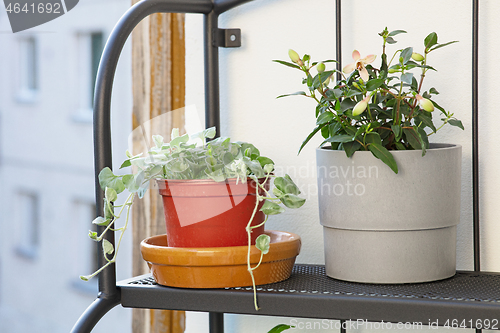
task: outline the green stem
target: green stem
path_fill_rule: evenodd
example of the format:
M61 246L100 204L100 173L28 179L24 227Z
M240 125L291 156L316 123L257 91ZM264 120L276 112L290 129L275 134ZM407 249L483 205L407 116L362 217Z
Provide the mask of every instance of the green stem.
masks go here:
M259 187L261 186L256 186L256 204L249 221L246 227L248 238L247 264L247 269L251 277L254 296L254 305L256 310L258 311L259 309L257 302L256 287L255 280L251 266L251 261L250 263L251 255L251 224L257 212L257 211L259 203L258 197L259 199ZM254 180L256 183L260 185L258 180L256 176ZM266 177L266 181L268 179L269 175Z
M449 119L451 119L452 115L448 115L446 119L444 121L442 125L438 128L437 128L435 132L431 132L431 133L426 136L429 136L433 134L436 133L448 123Z
M369 105L367 105L367 110L370 121L373 121L373 119Z
M130 211L131 207L129 204L128 207L126 217L125 224L122 228L118 242L115 248L115 254L113 258L113 261L115 261L117 256L120 245L125 231L127 230L130 215ZM133 194L132 194L128 196L127 202L130 197L133 201Z
M396 125L397 125L401 124L400 113L401 96L403 89L403 83L401 80L400 89L397 99L398 98L397 106L396 119ZM404 74L404 70L403 69L401 73L402 75Z
M268 216L269 215L266 215L265 220L261 223L255 226L250 226L250 229L254 229L258 228L262 226L267 222Z
M393 60L398 52L402 51L402 49L396 51L391 59L391 60L388 65L389 68Z
M270 197L270 195L268 191L266 190L265 185L270 177L272 177L273 176L269 173L268 173L263 183L261 184L257 181L258 186L256 187L259 187L265 191L266 195ZM257 189L257 200L258 198L257 205L259 201L262 201L259 199L263 198L263 197L259 195L259 194Z
M130 214L131 205L127 204L133 200L135 193L131 193L128 197L125 202L122 206L122 208L116 218L112 221L110 223L105 230L101 235L99 241L101 241L105 233L109 230L111 225L120 217L123 211L124 207L128 206L127 210L126 219L124 227L116 230L121 230L121 233L117 244L114 250L114 255L112 259L108 259L106 253L104 253L104 257L107 261L107 263L90 275L86 276L80 276L80 278L84 280L88 280L92 278L97 275L110 265L116 262L116 260L119 249L124 233L127 228L129 220Z
M264 254L265 253L261 252L261 255L258 263L255 267L251 268L252 271L259 267L262 262Z
M131 193L128 197L125 202L121 207L120 211L117 216L116 214L115 216L113 212L114 219L110 222L106 228L97 239L97 241L101 241L104 235L111 227L117 219L119 219L124 209L131 198L132 197L133 199L134 193ZM109 201L106 200L107 204L109 204Z

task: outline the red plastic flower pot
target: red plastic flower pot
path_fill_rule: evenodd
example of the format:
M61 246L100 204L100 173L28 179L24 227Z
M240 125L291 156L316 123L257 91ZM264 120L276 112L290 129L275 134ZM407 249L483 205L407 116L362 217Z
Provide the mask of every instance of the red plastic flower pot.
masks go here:
M212 180L170 180L160 179L156 181L159 186L159 191L162 196L166 223L168 245L174 247L215 247L240 246L248 244L248 236L245 229L255 208L256 200L256 182L248 178L246 183L238 182L234 179L229 179L223 182L216 182ZM264 201L258 205L258 210L251 225L257 225L263 222L266 215L260 211ZM255 244L255 239L264 232L264 225L254 229L251 235L252 244ZM259 193L263 195L263 190L259 189ZM269 188L269 180L265 188Z

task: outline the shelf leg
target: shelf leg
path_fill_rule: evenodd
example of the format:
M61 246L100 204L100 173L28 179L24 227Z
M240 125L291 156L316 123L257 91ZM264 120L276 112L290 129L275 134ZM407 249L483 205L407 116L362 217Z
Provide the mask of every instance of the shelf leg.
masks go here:
M224 313L213 312L209 312L209 332L212 333L224 333Z
M86 310L80 317L72 329L70 333L90 333L94 327L105 314L110 310L120 303L119 298L114 299L112 298L97 298Z
M340 328L340 333L346 333L345 322L345 320L340 320L341 327Z

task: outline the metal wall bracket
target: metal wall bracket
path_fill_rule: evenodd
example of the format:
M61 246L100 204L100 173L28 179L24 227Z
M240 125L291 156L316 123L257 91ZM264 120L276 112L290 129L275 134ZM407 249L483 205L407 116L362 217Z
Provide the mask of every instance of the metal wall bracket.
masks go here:
M217 38L214 39L219 47L224 47L229 48L240 47L241 45L241 30L239 29L218 29L217 32Z

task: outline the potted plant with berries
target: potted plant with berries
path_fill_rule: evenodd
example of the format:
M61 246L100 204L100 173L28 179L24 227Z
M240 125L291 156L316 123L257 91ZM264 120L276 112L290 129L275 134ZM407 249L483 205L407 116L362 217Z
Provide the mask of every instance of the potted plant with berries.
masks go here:
M99 175L100 186L105 192L105 207L103 216L96 218L93 223L107 228L101 235L91 231L89 235L91 239L101 242L107 263L91 275L80 277L84 280L88 280L116 261L119 246L129 221L129 213L136 195L141 199L149 187L151 180L155 180L163 200L167 234L155 236L142 242L141 251L158 283L174 287L211 288L246 286L260 284L277 282L288 278L300 248L300 237L294 234L274 231L264 232L264 226L268 216L283 213L285 208L300 208L306 201L300 197L300 190L288 175L279 177L274 174L274 162L269 158L261 155L259 150L252 144L244 142L233 142L228 138L214 138L216 131L214 127L198 133L179 135L178 129L173 129L169 143L164 142L164 138L158 135L153 136L154 147L149 150L147 156L127 154L127 158L120 168L135 166L136 172L116 176L109 168L104 168ZM116 248L103 237L110 230L120 232ZM114 205L119 193L126 190L130 193L122 205ZM124 213L126 217L123 226L117 227L117 221ZM274 188L270 192L270 184L273 179Z
M300 147L299 152L317 132L325 139L317 150L317 175L320 219L324 232L326 271L330 277L356 282L377 283L407 283L431 281L447 278L455 274L456 262L456 227L460 219L461 172L461 146L455 144L429 143L429 137L448 124L463 129L462 123L437 103L438 91L432 87L424 88L424 78L435 69L428 64L431 53L456 41L440 44L434 32L425 37L421 53L410 47L398 49L389 57L385 46L396 43L394 36L406 32L401 30L390 31L386 28L379 34L382 38L382 51L379 68L375 66L376 55L362 57L357 50L352 53L354 62L344 67L341 79L335 82L336 70L326 70L326 64L335 60L312 62L309 55L300 56L293 50L288 51L292 62L276 61L302 72L307 89L290 95L303 95L315 101L316 126ZM442 114L440 126L435 125L433 117L438 109Z

